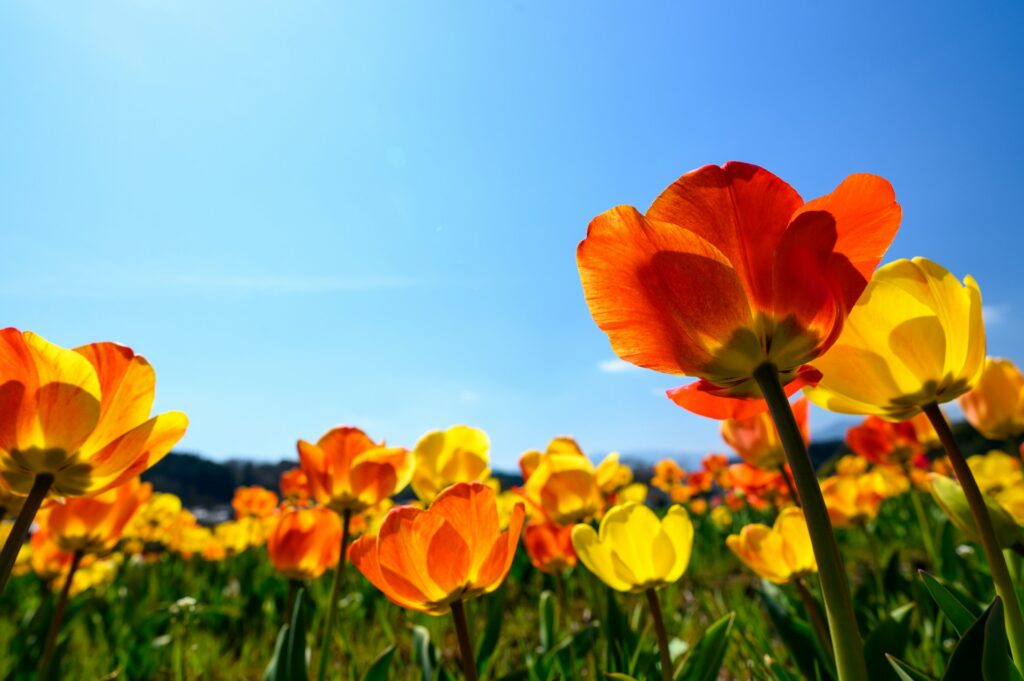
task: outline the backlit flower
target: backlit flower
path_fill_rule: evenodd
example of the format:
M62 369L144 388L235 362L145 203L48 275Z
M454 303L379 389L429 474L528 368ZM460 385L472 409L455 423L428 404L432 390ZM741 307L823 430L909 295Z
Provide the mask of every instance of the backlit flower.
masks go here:
M833 525L837 527L847 527L864 524L877 516L880 507L886 496L878 487L877 480L868 474L856 476L832 476L821 483L821 490Z
M980 290L969 275L963 285L944 268L923 258L910 260L898 260L879 269L849 316L841 337L829 351L814 363L824 376L818 386L804 390L809 398L818 405L836 412L858 414L875 414L891 420L907 420L932 403L948 402L967 392L976 381L984 366L985 340Z
M1021 461L1016 457L997 450L993 450L983 455L971 456L967 458L968 465L981 491L988 494L994 494L1022 480Z
M806 203L793 188L766 170L746 163L730 162L721 167L710 165L685 174L663 192L644 215L631 206L618 206L594 219L576 255L585 296L594 320L608 335L615 353L631 363L665 373L698 377L698 382L669 393L674 402L692 411L715 418L742 417L763 409L761 401L740 403L725 398L761 398L753 374L765 362L775 366L788 393L816 380L818 373L806 366L831 346L840 333L846 312L852 307L898 229L901 213L890 184L882 178L866 174L849 176L830 194Z
M308 478L305 472L300 468L296 467L283 472L279 479L279 488L282 496L286 500L294 504L305 504L309 499L311 495Z
M521 470L528 471L521 493L530 503L531 513L538 511L556 523L564 525L594 516L600 511L602 500L596 477L596 468L571 438L555 438L544 453L528 452L520 458Z
M267 539L267 549L270 560L276 570L289 579L300 580L316 579L338 562L342 530L341 522L337 514L323 507L311 509L297 509L284 512L277 521Z
M54 476L50 491L53 496L78 496L102 492L136 476L160 460L184 434L188 418L178 411L150 417L155 388L155 373L147 361L127 347L111 343L95 343L67 351L33 333L9 328L0 330L0 474L13 492L27 496L38 474Z
M685 509L677 505L670 508L664 518L659 519L649 507L640 504L628 503L611 508L602 519L599 530L585 524L575 525L572 534L572 543L579 559L593 573L612 589L625 592L638 592L659 588L674 583L684 574L690 560L693 538L693 526Z
M415 468L411 483L413 490L419 499L428 503L446 487L459 482L485 481L490 475L489 462L490 441L484 430L464 425L456 425L444 430L432 431L421 437L414 448Z
M516 506L508 531L500 532L495 491L483 483L457 483L443 491L426 510L405 506L390 510L377 536L361 536L350 548L348 558L364 576L397 605L435 615L447 613L454 600L464 600L493 591L499 587L510 569L524 520L524 506Z
M818 571L808 530L802 510L792 507L782 511L771 528L761 524L754 524L743 527L739 534L730 535L726 540L727 547L746 565L760 577L777 584L785 584L794 579Z
M110 551L121 538L124 528L138 509L151 495L151 484L141 483L136 477L115 488L91 497L68 498L62 503L53 503L43 515L42 523L46 526L52 540L64 551L100 554Z
M232 501L232 506L238 519L247 516L258 518L266 518L274 514L277 508L278 498L276 494L269 490L260 486L253 486L249 487L239 487L235 489Z
M974 388L960 398L960 404L969 423L987 438L994 440L1005 440L1016 437L1024 433L1024 376L1012 361L999 358L987 358L984 368Z
M575 566L577 562L577 557L572 544L572 525L560 526L549 521L527 524L523 532L524 544L531 562L537 569L550 574L562 572Z
M376 443L358 428L342 426L331 429L314 444L299 439L298 448L300 463L309 480L310 488L316 500L339 513L347 511L358 513L389 498L406 487L412 478L414 465L413 456L408 450Z
M904 467L923 453L917 438L917 430L911 422L890 422L875 416L868 416L860 425L850 428L846 435L846 443L854 453L875 464L890 464Z

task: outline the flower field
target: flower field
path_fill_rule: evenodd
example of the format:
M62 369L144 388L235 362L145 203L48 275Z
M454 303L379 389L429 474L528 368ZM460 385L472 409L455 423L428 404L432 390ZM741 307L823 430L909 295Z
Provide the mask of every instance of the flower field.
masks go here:
M148 361L125 346L103 342L67 349L14 327L0 331L0 642L0 677L7 679L222 679L305 680L562 679L922 681L1024 679L1021 555L1024 551L1024 376L1010 360L987 357L980 285L924 258L882 261L903 216L893 187L878 175L852 174L825 196L806 201L784 180L756 165L732 162L689 171L666 188L646 211L620 205L594 218L576 253L579 276L590 313L620 359L657 372L696 379L666 396L682 409L721 422L722 446L694 467L666 457L643 479L614 453L591 458L572 437L561 436L519 457L521 483L503 488L493 473L488 433L467 424L431 431L414 443L391 443L354 425L330 426L321 434L297 434L294 468L282 474L277 490L243 486L235 491L232 521L206 527L177 499L140 480L185 434L189 418L175 411L152 415L157 375ZM811 461L810 404L859 418L832 457Z

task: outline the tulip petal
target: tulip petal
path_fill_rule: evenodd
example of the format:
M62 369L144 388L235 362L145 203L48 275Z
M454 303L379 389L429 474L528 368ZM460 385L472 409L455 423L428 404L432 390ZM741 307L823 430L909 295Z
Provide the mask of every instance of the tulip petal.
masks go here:
M117 437L144 422L149 418L154 398L156 377L153 369L146 359L134 354L130 348L115 343L103 342L76 348L75 352L85 357L94 368L99 381L101 410L98 425L83 448L97 451Z
M667 390L666 394L675 404L695 414L715 419L745 419L767 411L767 403L761 398L746 398L732 397L718 393L724 392L721 388L702 379L685 386ZM823 375L814 367L804 366L796 373L794 378L783 387L788 398L805 387L816 385Z
M473 577L473 587L482 589L488 593L498 588L510 570L523 526L525 515L525 506L521 503L517 503L513 509L510 519L508 529L497 538L492 549L480 568L477 576Z
M403 584L401 592L393 588L388 580L384 576L380 566L378 557L377 538L369 535L364 535L356 540L350 547L348 551L348 558L357 569L379 590L390 600L401 607L418 610L424 610L426 598L423 594L409 584Z
M598 534L593 527L583 524L578 524L572 530L572 543L578 557L588 569L606 584L613 589L624 592L630 591L634 585L622 579L614 566L610 549L599 540Z
M595 321L608 335L613 349L623 360L664 373L693 374L713 360L713 352L738 330L751 324L751 310L743 284L730 263L714 245L694 232L674 224L649 220L631 207L619 207L600 215L591 222L587 237L577 248L577 261L586 300Z
M42 385L36 393L37 422L38 426L37 436L33 438L36 445L42 448L63 450L69 456L77 451L86 440L95 427L100 414L100 403L95 395L75 385L53 382Z
M692 522L688 513L682 506L673 505L661 521L661 534L668 538L673 548L673 561L671 569L664 573L664 580L668 585L680 579L688 567L692 553L694 530Z
M127 479L138 475L162 459L183 436L188 426L188 417L180 412L167 412L152 418L114 440L94 455L88 463L92 466L89 493L97 493L115 486Z
M441 493L430 506L430 512L444 519L453 526L469 548L471 561L467 566L469 575L477 575L499 536L499 526L496 496L492 488L477 482L453 485Z
M652 551L652 547L660 530L660 524L657 517L649 507L639 504L624 504L615 507L606 514L600 524L599 534L601 543L611 547L612 555L619 558L636 579L635 585L643 584L657 578Z

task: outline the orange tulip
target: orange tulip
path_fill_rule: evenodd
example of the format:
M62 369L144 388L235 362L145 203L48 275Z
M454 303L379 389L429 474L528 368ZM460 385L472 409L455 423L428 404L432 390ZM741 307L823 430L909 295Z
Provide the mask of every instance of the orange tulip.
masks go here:
M153 487L134 478L115 488L93 497L69 498L63 504L54 503L45 513L42 521L54 543L64 551L91 554L101 554L112 550L120 539L125 527L142 504L149 499Z
M742 459L751 465L764 469L776 469L786 463L786 457L784 449L773 421L766 411L741 419L727 419L722 422L721 431L723 438L736 452ZM805 443L809 442L810 435L808 421L809 402L806 398L802 398L793 403L793 413Z
M730 162L721 167L710 165L685 174L665 190L644 215L631 206L618 206L594 219L576 255L585 296L594 320L609 337L613 350L626 361L664 373L698 377L697 383L668 392L671 399L688 410L715 418L741 418L764 409L753 373L766 362L774 365L789 395L821 376L808 365L836 341L847 313L855 303L898 228L901 212L888 181L866 174L849 176L830 194L806 203L789 185L766 170L750 164Z
M278 498L275 493L260 486L252 486L250 487L240 487L235 490L232 501L232 505L237 518L249 517L266 518L274 514L277 508Z
M311 509L299 509L287 511L282 515L268 537L267 546L269 557L276 570L289 579L300 580L309 580L318 578L328 569L337 564L339 558L342 527L337 514L323 507Z
M50 581L67 572L73 562L73 553L63 550L55 543L46 527L42 525L31 535L29 543L30 549L29 562L33 571L44 581Z
M406 506L390 510L377 537L363 535L350 547L348 558L360 572L392 601L402 607L437 615L447 613L454 602L492 592L499 587L510 569L524 520L525 510L521 503L515 507L508 530L501 533L495 492L483 483L457 483L443 491L426 511Z
M554 574L560 573L575 566L578 561L572 543L572 525L561 526L550 522L532 523L526 526L523 531L524 543L531 562L535 567L545 573Z
M871 463L904 466L912 462L923 453L917 437L917 430L911 422L892 423L876 416L868 416L863 423L847 430L846 441L852 451Z
M176 411L150 418L155 388L155 373L147 361L127 347L111 343L96 343L67 351L32 333L9 328L0 330L0 473L13 492L28 496L38 475L54 476L48 490L54 496L80 496L100 493L136 476L160 460L184 434L188 418Z
M983 372L972 390L960 398L960 404L969 423L989 440L1008 440L1024 434L1024 376L1014 363L1007 359L988 357Z
M303 504L307 502L311 496L308 477L304 471L300 468L296 467L283 472L280 477L279 484L280 492L285 499L293 503L299 504Z
M315 445L299 439L298 446L300 465L308 478L311 492L316 500L339 513L359 513L389 498L406 487L410 482L413 474L414 460L409 450L376 443L361 430L355 427L341 426L329 430Z

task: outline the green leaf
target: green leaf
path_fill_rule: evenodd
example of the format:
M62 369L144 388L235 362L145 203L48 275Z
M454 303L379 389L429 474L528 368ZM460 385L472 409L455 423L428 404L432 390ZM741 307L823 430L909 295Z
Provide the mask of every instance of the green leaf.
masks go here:
M278 635L273 656L263 675L263 681L290 681L308 678L308 652L306 644L307 632L306 594L305 589L299 589L296 595L290 624L282 625Z
M941 476L931 476L929 483L929 490L935 500L952 523L974 542L978 542L976 526L965 495L960 485L952 479ZM1024 540L1024 534L1011 515L992 497L983 493L983 497L1001 549L1010 548Z
M476 660L479 674L481 678L485 677L490 667L494 654L498 647L502 626L506 615L505 610L505 589L499 589L489 598L487 616L483 635L480 639L476 649Z
M1011 677L1009 655L1001 601L997 598L989 608L971 625L955 647L943 676L943 681L960 681L966 679L983 679L987 681L1009 681Z
M607 657L605 667L614 671L629 669L632 653L637 647L636 635L630 627L625 614L618 604L614 590L606 587L606 611L603 623L605 639L608 643L607 648Z
M911 603L896 609L880 623L876 627L867 638L864 645L864 653L867 666L868 676L872 681L899 681L899 676L894 668L887 658L891 655L902 655L908 641L910 620L909 614L915 605Z
M617 681L637 681L635 678L626 674L614 672L606 672L605 676L609 678L614 679Z
M391 663L395 652L395 645L391 645L382 651L362 676L362 681L387 681L389 675Z
M920 571L921 577L926 588L942 612L951 623L958 635L963 636L980 615L980 611L975 604L963 597L958 595L930 574Z
M891 655L886 654L886 657L896 673L900 681L935 681L932 676L922 671L915 668Z
M680 672L676 677L677 681L713 681L718 678L721 669L728 644L730 634L736 617L735 612L730 613L712 624L696 644L691 652L686 658Z
M835 675L833 666L808 624L790 613L774 598L765 591L759 591L760 595L773 626L787 648L803 678L810 679L821 677L825 679L834 679Z
M421 625L414 625L411 627L412 633L412 642L413 662L419 664L423 681L433 681L436 662L429 630Z
M553 595L550 591L545 590L540 595L538 603L539 605L539 639L541 651L547 652L553 648L555 637L555 599Z
M993 604L985 625L985 633L982 664L982 670L984 681L1010 681L1010 655L1005 627L1003 608L1001 600L997 597Z

